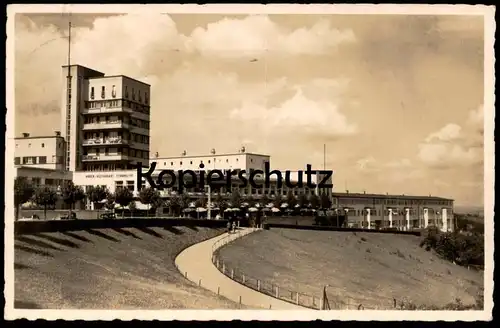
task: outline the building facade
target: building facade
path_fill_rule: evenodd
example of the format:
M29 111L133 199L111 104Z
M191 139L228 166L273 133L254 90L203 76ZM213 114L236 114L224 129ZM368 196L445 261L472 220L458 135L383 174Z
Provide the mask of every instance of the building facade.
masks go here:
M348 224L352 227L377 228L399 228L403 230L410 230L416 228L424 228L430 226L436 226L445 231L451 231L454 229L453 212L454 200L440 197L429 196L392 195L357 193L332 193L332 207L339 213L346 214L348 218Z
M14 165L19 166L24 166L32 168L36 168L54 170L64 170L64 157L66 145L63 137L61 136L59 131L56 131L54 136L32 136L28 133L23 133L22 137L15 137L15 150Z
M62 95L63 124L62 134L68 142L65 159L66 169L73 172L84 171L108 171L132 169L137 162L149 163L150 111L150 85L126 76L106 76L102 73L79 65L63 66L62 72L67 82Z

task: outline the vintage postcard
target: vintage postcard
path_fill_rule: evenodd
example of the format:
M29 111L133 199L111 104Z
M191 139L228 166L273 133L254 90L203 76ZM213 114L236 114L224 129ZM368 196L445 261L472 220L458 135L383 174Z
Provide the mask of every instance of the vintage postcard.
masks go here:
M124 320L360 320L491 321L493 304L494 98L494 7L455 5L51 5L8 5L7 42L7 114L5 208L5 319Z

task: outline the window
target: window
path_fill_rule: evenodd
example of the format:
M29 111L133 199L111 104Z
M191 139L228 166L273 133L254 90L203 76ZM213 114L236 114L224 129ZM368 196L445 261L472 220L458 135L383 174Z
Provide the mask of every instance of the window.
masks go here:
M145 104L149 104L149 101L148 94L149 93L145 92Z
M45 156L40 156L38 159L38 163L41 164L46 164L47 162L47 157Z
M102 86L101 93L101 98L104 99L105 97L105 86Z
M94 87L91 87L90 99L94 100L93 99L95 98L94 91Z
M112 87L112 97L115 98L116 98L116 87L114 84Z
M135 100L135 91L133 87L132 90L132 100Z
M125 98L128 99L129 95L128 90L128 86L125 86ZM127 104L128 106L128 103Z
M31 143L29 143L28 145L29 149L31 147Z
M14 160L14 165L20 165L20 157L15 157Z
M141 102L142 102L141 92L142 91L138 90L138 101Z
M190 160L190 164L193 164L192 160L191 162Z

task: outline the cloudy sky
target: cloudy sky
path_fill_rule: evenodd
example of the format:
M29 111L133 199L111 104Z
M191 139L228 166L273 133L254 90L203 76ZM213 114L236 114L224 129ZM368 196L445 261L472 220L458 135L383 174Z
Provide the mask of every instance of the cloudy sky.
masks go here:
M339 191L437 195L454 198L459 205L483 205L483 137L484 61L483 19L479 16L311 15L232 16L193 14L92 15L72 14L72 63L90 67L110 75L123 74L152 84L152 124L151 154L157 151L163 156L176 156L186 149L189 154L207 154L212 147L219 153L235 152L244 144L250 152L270 154L272 169L302 169L307 164L323 168L323 143L327 146L326 167L335 171L335 186ZM68 16L60 14L18 15L15 24L15 91L16 135L26 132L36 135L51 134L60 128L61 68L66 62Z

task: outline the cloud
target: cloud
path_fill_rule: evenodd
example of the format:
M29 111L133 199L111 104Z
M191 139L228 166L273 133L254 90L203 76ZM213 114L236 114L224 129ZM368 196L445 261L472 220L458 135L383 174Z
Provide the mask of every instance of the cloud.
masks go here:
M331 137L348 136L358 133L358 128L355 124L348 122L348 119L339 110L338 105L331 101L321 100L317 101L306 97L301 89L297 88L294 95L275 106L268 106L261 102L244 102L242 106L233 110L229 116L233 119L243 121L258 121L260 128L271 130L291 131L313 135L319 134Z
M456 139L460 136L460 132L462 128L458 125L454 124L448 124L445 126L437 132L430 135L426 138L426 142L431 142L436 139L440 141L450 141Z
M268 53L272 55L284 55L288 56L301 54L310 55L324 54L342 43L355 41L354 33L350 30L343 31L332 28L328 22L324 20L318 22L310 28L303 28L292 30L285 29L277 25L268 16L256 15L240 19L224 19L214 23L208 24L206 28L199 27L192 32L185 44L190 51L196 51L205 56L229 57L258 56Z
M454 124L448 124L438 131L429 135L419 146L418 156L421 161L430 167L439 168L448 168L454 166L468 166L482 164L484 159L482 125L483 125L484 110L482 105L477 109L469 111L468 121L462 126Z

